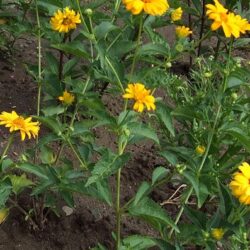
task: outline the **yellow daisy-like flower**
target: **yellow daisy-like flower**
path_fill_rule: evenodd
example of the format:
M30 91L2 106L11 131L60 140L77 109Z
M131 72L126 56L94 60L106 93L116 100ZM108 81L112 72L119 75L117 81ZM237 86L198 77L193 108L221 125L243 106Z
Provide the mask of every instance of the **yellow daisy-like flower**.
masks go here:
M250 166L247 162L243 162L238 168L240 170L233 174L233 178L229 185L233 195L237 198L238 198L241 203L246 205L250 205Z
M29 117L25 119L24 117L20 116L14 111L10 112L12 113L4 112L3 111L0 115L0 125L5 125L5 127L9 128L10 133L11 132L17 131L19 130L21 135L21 139L22 141L26 138L26 134L30 140L31 136L33 136L34 139L38 134L40 128L39 126L39 122L32 122L32 118L30 117Z
M224 229L220 228L215 228L211 230L211 234L213 237L215 239L219 241L220 240L223 238L225 232Z
M56 12L55 12L53 17L51 18L50 23L52 27L52 29L59 32L68 33L70 30L75 29L76 29L76 24L80 24L81 23L80 14L75 12L76 11L72 10L68 7L67 7L62 10L64 11L59 10Z
M197 154L202 155L205 153L206 148L204 146L200 145L198 145L195 150Z
M71 105L74 101L75 100L75 96L67 91L66 89L63 93L63 95L58 97L59 100L63 103L67 105Z
M168 4L167 0L123 0L123 3L128 11L132 12L133 15L137 15L141 13L143 11L148 14L154 16L160 16L164 14L169 8L169 4Z
M124 100L125 99L134 99L135 101L133 108L135 111L139 112L143 112L144 108L146 107L148 111L152 110L155 110L156 108L155 104L155 100L154 96L150 94L151 91L146 89L144 85L141 83L130 83L132 84L128 84L128 86L125 91L127 92L123 95Z
M180 7L176 9L171 13L171 19L173 22L176 21L180 20L182 17L183 11L181 7Z
M184 38L190 35L191 33L192 35L192 31L188 28L190 27L181 26L177 26L176 29L176 35L180 38Z
M222 27L223 30L226 37L230 37L233 36L236 38L240 37L240 33L246 34L246 31L250 30L250 25L246 19L244 19L239 15L235 15L234 13L230 12L220 4L218 0L214 0L215 5L209 4L206 5L207 10L206 14L208 18L213 20L213 22L211 26L211 30L214 31Z

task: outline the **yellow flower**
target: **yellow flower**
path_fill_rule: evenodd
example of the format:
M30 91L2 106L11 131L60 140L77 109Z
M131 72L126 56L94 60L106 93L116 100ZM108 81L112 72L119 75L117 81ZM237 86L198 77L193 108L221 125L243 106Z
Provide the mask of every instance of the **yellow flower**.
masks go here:
M74 101L75 100L75 96L67 91L66 89L63 93L63 95L58 97L58 99L62 102L67 105L71 105Z
M0 224L2 224L6 219L9 214L9 209L7 208L4 208L0 209Z
M155 100L154 96L150 94L150 90L147 90L143 84L141 83L134 83L132 84L128 84L128 86L125 91L127 92L123 95L123 98L128 99L134 99L135 101L133 108L134 110L142 113L146 105L147 110L155 110L156 108L155 104Z
M177 21L181 19L182 17L183 11L181 7L180 7L176 9L171 13L171 20L173 21Z
M190 35L191 33L192 35L192 31L188 28L190 27L181 26L177 26L179 27L176 27L176 35L180 38L184 38Z
M209 4L206 5L207 10L206 14L208 18L213 20L213 22L211 26L211 30L214 31L222 27L223 30L226 37L230 37L233 36L236 38L240 37L240 33L246 34L246 31L250 30L250 25L246 19L244 19L239 15L235 15L234 13L230 12L220 4L218 0L214 0L215 5Z
M247 162L243 162L238 168L240 170L233 174L233 178L229 185L233 195L237 198L238 198L241 203L246 205L250 205L250 166Z
M5 125L5 127L9 128L10 133L11 132L18 131L19 129L21 136L21 140L23 141L27 135L30 140L31 136L32 136L35 138L38 134L40 128L39 126L39 122L32 122L32 119L33 118L29 117L25 119L24 117L20 116L14 111L10 112L12 113L4 112L2 112L0 116L0 125Z
M67 7L62 10L64 11L59 10L56 12L55 12L53 17L51 18L50 23L51 25L53 30L66 33L70 31L71 30L76 28L76 24L80 24L81 23L80 14L75 12L74 10L69 9L69 7Z
M211 233L214 239L219 240L217 241L221 240L225 232L222 228L215 228L211 230Z
M198 145L195 150L197 154L202 155L205 153L206 148L204 146L200 145Z
M127 10L132 12L133 15L137 15L141 13L143 11L148 14L151 15L156 16L160 16L164 14L169 8L169 4L168 4L167 0L123 0L123 4L125 5Z

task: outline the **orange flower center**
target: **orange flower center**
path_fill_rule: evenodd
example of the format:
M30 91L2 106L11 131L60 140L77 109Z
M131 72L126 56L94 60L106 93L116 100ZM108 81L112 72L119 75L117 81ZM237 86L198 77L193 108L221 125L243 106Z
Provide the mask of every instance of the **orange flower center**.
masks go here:
M228 18L226 13L221 13L220 16L222 21L225 22L227 21L227 17Z
M24 118L21 116L19 117L14 120L13 119L13 124L18 127L20 128L24 128L25 126Z
M63 19L62 24L65 25L70 25L71 24L71 20L70 19L66 17L66 18Z

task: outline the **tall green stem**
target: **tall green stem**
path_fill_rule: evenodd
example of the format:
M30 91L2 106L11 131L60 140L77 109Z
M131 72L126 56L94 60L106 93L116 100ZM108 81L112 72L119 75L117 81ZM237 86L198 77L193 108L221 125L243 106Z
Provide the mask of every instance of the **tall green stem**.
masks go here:
M39 13L38 7L37 0L35 0L36 10L36 17L37 21L38 35L37 34L38 42L38 89L37 106L37 116L41 115L40 114L40 111L41 95L42 76L42 67L41 60L42 56L41 49L41 27Z
M116 250L119 250L121 241L121 214L122 216L120 205L120 201L121 183L121 168L120 168L117 173L116 180L116 210L115 208L116 214ZM121 155L122 155L126 146L126 142L125 144L122 144L121 140L119 140L118 147L118 154Z
M139 28L137 40L137 43L133 59L130 73L129 82L131 81L132 76L134 72L136 60L140 44L141 37L143 25L143 15L141 15L140 18L139 24Z
M13 141L14 135L15 134L11 134L8 140L8 142L1 156L0 160L0 164L2 164L2 162L6 155Z

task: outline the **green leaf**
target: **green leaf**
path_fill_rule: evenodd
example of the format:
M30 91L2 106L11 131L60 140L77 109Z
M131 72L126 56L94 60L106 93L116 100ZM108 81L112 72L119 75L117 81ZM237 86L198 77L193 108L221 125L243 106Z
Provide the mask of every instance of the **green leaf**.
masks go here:
M88 179L86 185L86 187L93 183L97 182L108 177L114 173L120 168L128 161L130 157L130 153L126 153L120 156L106 150L104 154L100 160L96 163L92 171L91 170L91 175Z
M8 175L9 179L11 180L12 186L12 190L16 195L21 192L24 188L31 186L34 183L31 180L27 179L26 175L24 174L20 176L14 175Z
M167 151L160 152L159 154L163 157L171 164L174 166L178 164L178 157L172 152L165 150Z
M135 196L135 198L133 204L133 205L137 205L138 202L147 195L151 188L151 185L147 182L143 181L140 186Z
M156 44L151 43L141 46L138 52L138 56L148 56L157 55L168 56L170 53L169 49L165 46L161 44Z
M42 111L46 117L56 115L62 114L64 111L65 110L63 106L60 105L56 106L52 106L52 105L48 107L42 109Z
M1 163L0 167L1 171L5 171L5 170L15 164L13 162L12 160L8 158L4 158Z
M106 202L107 204L111 206L113 202L112 199L112 197L109 185L107 181L108 180L102 180L102 181L94 183L86 187L86 182L80 181L82 182L73 183L65 185L63 187L68 190L72 192L76 192L90 196Z
M162 233L164 229L166 226L170 226L177 232L179 232L179 230L172 220L169 217L166 213L167 212L163 209L156 203L152 200L146 197L140 201L137 205L133 206L133 203L132 205L129 209L129 213L134 216L139 217L151 224L151 225L157 229Z
M66 76L66 75L71 73L72 69L79 63L79 58L74 58L70 60L65 63L63 67L63 75Z
M153 171L152 178L152 185L154 185L158 182L163 179L168 175L170 171L167 169L163 167L158 167Z
M138 137L136 138L140 139L140 137L150 139L159 144L159 140L157 135L154 130L150 127L144 124L140 123L141 124L135 123L131 124L129 124L128 128L134 136L134 137Z
M78 41L74 41L70 42L62 44L57 44L51 45L52 47L62 51L66 53L71 54L77 57L89 58L90 57L84 47L84 44L82 42Z
M230 127L232 128L222 129L228 134L229 134L235 138L238 139L241 144L245 147L248 152L250 152L250 138L245 132L245 131L240 128L236 127Z
M178 107L173 111L171 112L172 116L177 116L175 117L183 118L188 120L193 121L194 118L195 120L195 118L199 120L202 120L202 115L201 113L196 111L196 112L194 111L198 109L194 109L194 107Z
M5 180L1 182L0 183L0 208L6 207L5 206L5 204L9 197L11 193L12 187L12 186L9 180L5 179L7 180Z
M53 150L49 147L44 145L45 146L42 146L40 150L41 150L40 155L41 160L43 164L52 164L55 160L54 154Z
M61 135L63 130L63 126L56 118L52 117L41 117L35 116L36 119L41 122L46 126L52 130L52 131L58 135Z
M56 58L51 52L47 52L46 55L46 59L45 59L47 63L47 65L49 69L53 74L57 75L58 73L58 62Z
M198 207L200 208L203 204L208 196L208 190L205 184L201 182L200 181L197 176L196 176L190 171L187 170L183 172L183 176L190 182L194 189L198 200Z
M95 36L97 39L98 40L105 38L108 34L110 32L114 30L119 29L119 28L110 22L104 21L102 22L98 25L95 27L94 32Z
M156 114L161 122L165 125L166 129L169 131L172 136L175 136L175 132L172 119L171 112L170 108L169 108L165 105L163 103L157 102Z
M133 235L128 237L124 239L123 240L124 247L123 245L119 250L143 250L148 249L152 247L156 246L156 242L151 237L139 235Z
M31 164L32 163L23 163L19 165L17 165L17 169L18 168L26 172L31 173L43 179L47 180L49 179L46 172L46 169L40 166Z

